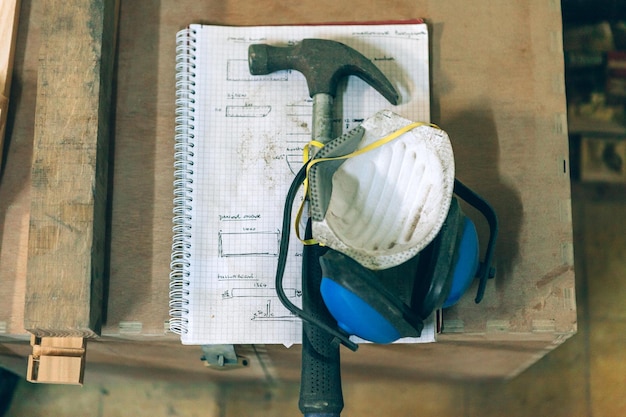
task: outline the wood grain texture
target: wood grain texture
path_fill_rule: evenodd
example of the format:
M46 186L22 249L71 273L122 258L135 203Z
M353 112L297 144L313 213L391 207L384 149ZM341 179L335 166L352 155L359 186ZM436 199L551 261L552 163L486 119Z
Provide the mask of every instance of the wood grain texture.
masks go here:
M12 75L15 45L18 25L20 5L20 0L3 0L0 3L0 162L2 159L3 153L5 132L6 128L8 107Z
M90 337L99 333L101 325L105 239L105 217L110 128L111 94L115 35L116 1L83 0L79 1L45 0L44 4L39 63L33 158L31 174L31 211L29 232L27 282L24 327L36 336L67 336Z

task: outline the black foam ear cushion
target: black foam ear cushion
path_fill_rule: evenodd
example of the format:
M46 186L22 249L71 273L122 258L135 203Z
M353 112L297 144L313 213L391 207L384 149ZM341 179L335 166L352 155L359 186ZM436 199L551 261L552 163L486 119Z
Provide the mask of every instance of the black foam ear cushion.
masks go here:
M453 268L457 254L457 250L462 234L463 221L464 217L456 198L452 198L451 205L444 223L438 235L420 254L418 269L411 302L411 309L424 319L443 304L452 285L452 278Z

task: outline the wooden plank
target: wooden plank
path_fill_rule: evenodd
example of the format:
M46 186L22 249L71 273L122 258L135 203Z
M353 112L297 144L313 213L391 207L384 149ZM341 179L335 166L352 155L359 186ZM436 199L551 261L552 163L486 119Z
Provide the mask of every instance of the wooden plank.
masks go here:
M9 98L12 75L14 52L19 18L20 0L3 0L0 3L0 162L2 159L5 133Z
M47 0L43 2L43 18L39 61L34 143L31 176L31 215L29 229L27 283L25 301L24 328L36 336L94 337L100 332L102 316L103 275L105 248L105 217L110 127L110 116L116 21L118 0L78 0L71 2L60 0Z

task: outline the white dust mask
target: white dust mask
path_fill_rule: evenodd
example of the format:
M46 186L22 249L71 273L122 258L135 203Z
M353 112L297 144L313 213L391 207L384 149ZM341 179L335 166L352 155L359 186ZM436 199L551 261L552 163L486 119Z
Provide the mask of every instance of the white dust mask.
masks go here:
M365 121L361 126L328 143L317 152L314 159L325 159L311 165L309 172L309 198L313 240L349 256L367 268L377 270L393 267L411 259L435 238L442 226L450 206L454 184L454 156L448 136L443 130L428 124L414 123L389 111L381 111Z

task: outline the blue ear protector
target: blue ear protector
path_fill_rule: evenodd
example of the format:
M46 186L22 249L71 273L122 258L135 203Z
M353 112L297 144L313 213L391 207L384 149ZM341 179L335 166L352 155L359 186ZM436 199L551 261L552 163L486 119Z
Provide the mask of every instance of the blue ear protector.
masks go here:
M381 271L369 270L343 254L330 250L320 258L322 270L321 294L326 306L342 330L363 339L378 343L390 343L401 337L418 337L423 327L422 321L438 307L453 305L468 288L478 271L478 237L473 222L461 213L458 201L454 198L443 226L436 238L418 255L401 265Z
M479 263L479 240L474 224L461 210L457 199L453 198L445 222L436 238L415 257L401 265L380 271L368 270L349 257L331 249L320 251L319 262L321 266L322 278L319 290L326 307L337 323L324 320L293 305L284 292L282 281L286 261L293 202L298 189L305 177L306 164L296 176L290 187L285 204L279 258L276 277L277 294L284 306L294 314L326 331L352 350L357 350L357 345L349 339L350 334L377 343L390 343L402 337L419 337L423 328L423 322L436 308L453 306L468 289L475 278L480 279L475 302L479 303L483 298L487 280L495 276L492 261L498 229L498 221L495 211L487 202L455 178L454 192L457 196L478 210L486 218L490 231L484 261Z

